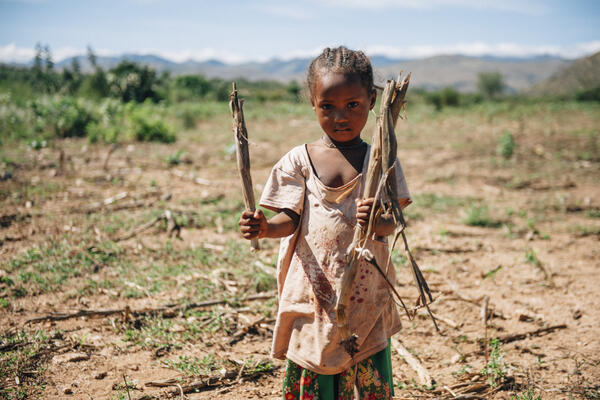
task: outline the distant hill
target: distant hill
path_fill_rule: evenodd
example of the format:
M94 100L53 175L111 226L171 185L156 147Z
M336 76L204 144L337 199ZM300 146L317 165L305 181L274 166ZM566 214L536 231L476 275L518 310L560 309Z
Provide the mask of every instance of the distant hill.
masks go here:
M600 51L590 56L576 60L567 66L559 70L546 80L532 87L530 93L536 95L571 95L582 90L600 87Z
M380 82L395 75L401 70L412 73L412 84L416 87L435 89L451 86L462 92L476 91L477 76L481 72L501 72L510 91L517 92L526 90L547 79L562 68L570 64L569 60L551 56L542 56L530 58L502 58L490 56L474 57L455 55L446 55L410 60L393 59L385 56L374 55L371 58L374 65L376 80ZM153 55L125 54L117 57L98 57L97 63L105 68L112 68L124 59L146 64L160 72L169 71L172 75L193 74L201 74L209 78L235 79L242 77L253 81L260 80L273 80L282 82L303 81L311 58L297 58L289 60L272 59L265 62L251 62L239 64L228 64L215 60L209 60L201 62L190 60L178 63ZM91 67L84 56L77 56L84 71L90 71ZM67 59L57 63L58 69L70 65L72 59Z

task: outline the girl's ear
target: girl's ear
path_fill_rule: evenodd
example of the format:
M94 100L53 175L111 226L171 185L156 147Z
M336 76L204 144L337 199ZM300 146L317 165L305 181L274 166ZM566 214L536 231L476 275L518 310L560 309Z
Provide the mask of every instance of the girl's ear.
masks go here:
M315 102L313 97L311 95L310 100L313 111L316 111L315 106Z
M374 88L371 94L370 101L370 110L372 110L376 104L377 92Z

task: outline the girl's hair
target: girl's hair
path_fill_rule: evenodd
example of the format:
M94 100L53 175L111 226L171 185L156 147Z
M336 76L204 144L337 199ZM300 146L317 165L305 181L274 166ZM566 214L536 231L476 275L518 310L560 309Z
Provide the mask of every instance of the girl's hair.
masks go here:
M350 50L344 46L340 46L336 48L325 48L322 53L313 60L308 68L307 77L307 81L309 92L311 96L315 87L318 74L323 70L337 72L341 72L345 74L357 75L369 94L374 90L373 73L372 67L369 58L361 51Z

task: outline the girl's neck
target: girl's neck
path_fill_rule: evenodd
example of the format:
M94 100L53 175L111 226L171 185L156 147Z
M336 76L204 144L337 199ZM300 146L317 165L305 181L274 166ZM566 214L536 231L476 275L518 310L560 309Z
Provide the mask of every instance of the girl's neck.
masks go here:
M358 136L350 141L340 142L332 139L327 135L321 136L321 140L325 146L332 148L337 148L341 150L345 150L358 148L362 146L365 142Z

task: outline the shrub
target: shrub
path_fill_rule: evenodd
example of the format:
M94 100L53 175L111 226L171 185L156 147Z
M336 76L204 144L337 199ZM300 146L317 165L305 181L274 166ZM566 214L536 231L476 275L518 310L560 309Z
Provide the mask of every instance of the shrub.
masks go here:
M495 228L499 227L501 223L491 218L488 207L484 205L472 205L467 211L463 221L467 225L471 226L490 227Z
M130 133L133 138L138 141L153 141L167 143L171 143L175 141L176 137L167 124L148 107L130 107L131 112L129 115Z
M496 150L497 154L501 156L506 159L511 158L514 152L515 147L515 143L513 135L509 131L504 131L499 139L498 144Z
M478 75L478 79L477 86L480 93L484 96L490 99L496 98L503 93L506 87L502 75L498 72L483 72Z
M575 98L578 101L591 101L600 102L600 86L594 88L582 90L576 93Z
M63 138L68 137L81 137L86 135L86 126L90 123L96 121L90 107L85 104L83 100L70 97L46 97L30 103L35 123L35 130L38 132L45 132L51 136L55 136Z

